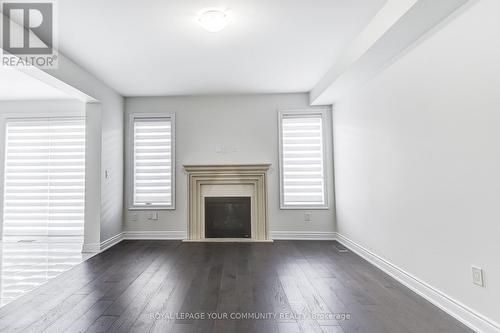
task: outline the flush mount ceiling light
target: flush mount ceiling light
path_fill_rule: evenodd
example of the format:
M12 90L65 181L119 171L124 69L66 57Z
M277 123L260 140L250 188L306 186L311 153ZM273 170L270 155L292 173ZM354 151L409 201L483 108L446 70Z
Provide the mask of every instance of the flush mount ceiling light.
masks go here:
M204 12L198 17L198 21L201 26L206 30L210 32L218 32L224 29L228 25L229 21L227 14L223 11L217 10L209 10Z

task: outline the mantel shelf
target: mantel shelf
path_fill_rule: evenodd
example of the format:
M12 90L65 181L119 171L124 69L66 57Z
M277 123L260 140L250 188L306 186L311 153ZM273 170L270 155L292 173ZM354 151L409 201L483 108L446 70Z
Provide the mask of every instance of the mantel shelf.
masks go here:
M272 163L264 163L262 164L215 164L211 165L207 164L197 165L183 165L184 169L188 172L195 172L218 171L267 171L271 167Z

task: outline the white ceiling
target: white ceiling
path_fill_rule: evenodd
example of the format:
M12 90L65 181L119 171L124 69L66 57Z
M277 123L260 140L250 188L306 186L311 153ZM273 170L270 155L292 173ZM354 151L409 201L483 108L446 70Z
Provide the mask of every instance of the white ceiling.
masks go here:
M4 66L0 66L0 101L15 100L37 100L60 99L68 99L72 98L71 96L54 87L43 82L42 81L27 74L10 67Z
M235 0L228 1L182 0L176 1L156 0L66 0L58 2L59 34L60 51L125 96L134 96L239 93L305 92L310 91L332 66L346 47L361 31L386 1L380 0ZM197 13L203 9L226 8L233 22L220 33L207 33L196 22Z

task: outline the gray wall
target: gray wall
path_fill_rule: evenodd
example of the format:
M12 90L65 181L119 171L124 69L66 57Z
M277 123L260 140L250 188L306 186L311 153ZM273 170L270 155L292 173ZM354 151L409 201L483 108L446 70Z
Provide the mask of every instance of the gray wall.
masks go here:
M126 207L125 231L185 231L187 224L187 181L182 165L187 164L272 163L268 181L268 206L270 227L270 231L335 232L333 201L333 179L331 129L327 128L328 185L330 205L330 209L324 210L312 211L312 222L304 222L304 211L287 211L279 209L278 161L278 134L277 109L309 109L307 94L278 94L274 95L252 95L201 97L149 97L125 98L126 122L130 112L176 112L176 168L177 172L176 195L176 211L161 211L159 221L147 221L147 213L128 212ZM225 145L228 153L222 154L215 151L217 145ZM131 161L127 153L126 162ZM330 125L331 119L325 120ZM332 115L328 111L328 119Z
M123 146L124 134L123 130L124 122L124 111L123 98L104 83L60 53L59 58L59 65L57 69L50 69L46 70L49 74L84 93L96 99L101 105L101 161L100 184L101 188L100 227L100 238L101 242L120 233L123 228ZM109 178L104 177L105 170L108 170Z
M496 0L484 0L477 3L362 87L339 101L334 107L334 130L335 171L338 232L342 234L453 299L485 317L500 323L499 301L500 297L500 172L500 41L498 33L500 29L500 2ZM472 285L471 265L482 267L485 273L486 289Z

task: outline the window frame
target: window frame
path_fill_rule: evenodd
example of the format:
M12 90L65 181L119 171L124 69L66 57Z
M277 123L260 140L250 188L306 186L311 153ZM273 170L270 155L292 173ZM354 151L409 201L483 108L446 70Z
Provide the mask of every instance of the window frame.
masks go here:
M330 110L324 109L295 109L291 110L278 110L278 146L279 152L278 156L279 162L279 192L280 210L329 210L329 200L328 196L329 188L328 184L327 153L327 146L326 142L327 136L327 112ZM287 205L284 203L283 154L282 131L282 121L287 115L298 116L319 116L321 119L322 129L321 138L322 136L323 174L323 182L324 204L318 205Z
M176 209L176 147L175 113L171 112L149 112L145 113L141 112L133 112L129 114L128 135L128 173L127 177L128 181L127 190L128 211L151 211L174 210ZM147 207L134 205L134 184L135 180L134 153L134 123L136 118L169 118L171 122L171 194L172 198L171 205L165 206L155 206Z

